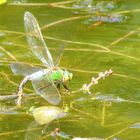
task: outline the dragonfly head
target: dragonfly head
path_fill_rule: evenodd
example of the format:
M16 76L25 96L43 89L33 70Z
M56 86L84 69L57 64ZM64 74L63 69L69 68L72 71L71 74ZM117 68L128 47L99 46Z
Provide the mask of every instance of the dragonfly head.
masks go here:
M63 82L66 82L72 80L73 74L66 70L63 70Z

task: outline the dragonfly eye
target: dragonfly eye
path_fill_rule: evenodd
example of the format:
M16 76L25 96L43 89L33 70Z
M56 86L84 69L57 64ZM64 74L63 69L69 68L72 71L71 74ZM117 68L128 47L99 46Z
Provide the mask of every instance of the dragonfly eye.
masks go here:
M73 74L71 72L69 75L69 81L72 80Z
M73 76L74 75L66 70L64 70L64 75L63 80L64 82L69 81L72 79Z
M68 76L64 76L63 81L65 82L69 80L69 77Z

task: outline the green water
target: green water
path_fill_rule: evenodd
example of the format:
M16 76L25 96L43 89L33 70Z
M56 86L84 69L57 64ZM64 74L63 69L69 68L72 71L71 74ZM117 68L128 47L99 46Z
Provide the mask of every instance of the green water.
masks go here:
M104 23L90 28L82 23L89 18L84 14L75 15L72 8L68 8L73 4L71 3L58 5L53 2L61 2L58 0L29 0L21 1L24 3L15 3L11 0L9 0L7 4L0 7L0 95L8 95L15 94L18 85L23 77L19 76L15 76L10 69L9 64L13 62L18 61L35 65L43 66L41 62L36 58L29 48L25 38L23 16L25 11L31 12L37 19L40 25L45 41L51 52L55 56L54 48L58 48L62 43L65 44L65 50L61 60L60 67L66 68L74 74L73 80L69 84L69 88L73 91L81 88L84 83L89 83L92 77L96 77L99 72L112 68L114 72L113 75L108 77L104 80L100 80L98 85L95 86L93 90L93 95L84 94L81 92L67 96L64 99L59 106L61 109L65 104L69 109L69 115L58 121L54 121L47 127L45 131L49 132L58 127L67 134L78 137L91 137L104 138L108 140L113 140L115 138L118 140L140 140L140 130L135 128L129 128L130 125L136 122L140 122L140 65L139 67L140 61L140 12L140 4L139 0L116 0L118 7L112 11L124 14L129 17L127 20L121 23ZM44 127L42 126L36 126L39 130L34 130L27 132L28 128L32 128L31 122L35 119L27 112L30 107L34 106L36 107L49 105L45 100L36 96L23 98L23 110L9 110L15 107L15 101L0 101L0 140L24 140L26 134L31 135L30 140L34 140L35 135L42 132L38 131ZM98 93L108 97L113 97L115 100L118 96L126 101L122 102L101 100L92 100L90 99ZM32 93L32 87L30 83L26 85L25 93ZM83 101L75 101L82 97ZM55 138L48 137L45 139L53 139Z

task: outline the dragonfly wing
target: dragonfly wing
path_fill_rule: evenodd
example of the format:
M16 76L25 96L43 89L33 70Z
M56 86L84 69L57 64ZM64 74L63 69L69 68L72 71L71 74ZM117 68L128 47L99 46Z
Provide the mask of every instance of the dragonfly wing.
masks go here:
M46 45L40 30L38 23L36 19L31 13L27 12L25 12L24 19L25 30L27 35L27 39L28 43L31 48L31 49L36 56L43 62L43 64L47 65L47 67L52 68L50 67L54 67L53 60L51 55Z
M44 73L37 78L33 79L32 78L32 83L33 87L37 93L38 94L41 96L51 104L56 105L58 105L60 103L61 99L60 93L57 88L53 81L53 79L52 81L50 77L51 75L51 71L47 71L49 72Z
M32 65L20 63L14 63L10 64L11 69L14 74L17 75L22 75L26 76L41 70L41 68L32 66Z
M60 45L60 47L57 57L55 61L55 66L58 66L62 57L64 50L64 45L63 43L61 47Z
M41 126L35 121L34 121L30 123L27 128L25 132L25 136L24 140L39 140L41 138L42 132ZM35 131L30 131L33 130Z

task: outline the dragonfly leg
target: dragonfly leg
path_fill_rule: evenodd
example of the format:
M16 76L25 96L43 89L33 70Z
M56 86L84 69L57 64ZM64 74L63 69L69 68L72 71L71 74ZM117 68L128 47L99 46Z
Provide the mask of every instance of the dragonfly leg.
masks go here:
M60 83L57 84L57 89L60 90Z
M62 84L66 91L70 92L69 88L67 86L67 84L66 86L63 82Z
M17 106L20 106L21 105L21 101L23 94L23 88L24 86L30 78L29 76L26 76L21 82L18 88L17 93L18 96L17 101Z

